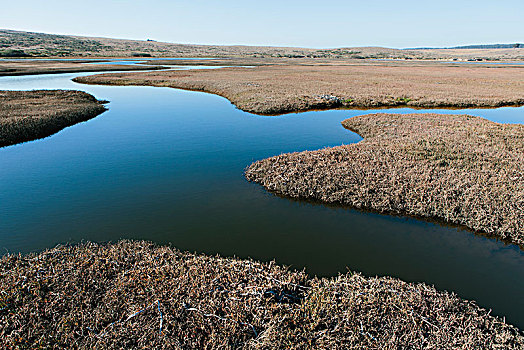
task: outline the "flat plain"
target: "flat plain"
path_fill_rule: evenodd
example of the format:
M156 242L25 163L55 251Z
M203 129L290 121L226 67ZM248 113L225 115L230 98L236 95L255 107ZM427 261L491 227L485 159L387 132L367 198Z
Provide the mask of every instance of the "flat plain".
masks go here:
M517 106L524 104L524 67L451 66L438 64L376 64L345 65L338 62L319 65L304 65L294 64L258 66L253 68L233 67L210 70L164 71L107 74L76 78L75 81L90 84L121 85L143 85L178 88L210 92L227 98L240 109L257 114L275 114L309 110L313 109L398 107L451 108Z

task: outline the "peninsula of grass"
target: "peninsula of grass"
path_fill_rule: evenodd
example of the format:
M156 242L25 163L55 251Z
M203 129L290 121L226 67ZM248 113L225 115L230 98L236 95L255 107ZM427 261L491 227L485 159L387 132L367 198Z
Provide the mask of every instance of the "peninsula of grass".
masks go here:
M34 90L32 91L0 91L0 147L2 147L49 136L71 125L93 118L106 110L102 101L98 101L94 96L81 91L63 90Z
M316 200L383 212L427 218L433 218L450 223L465 226L475 231L519 245L524 246L524 126L515 124L498 124L479 117L464 115L419 114L370 114L351 118L342 122L345 127L361 135L365 139L357 144L346 145L314 151L286 154L255 162L246 171L247 179L261 184L269 190L286 196Z
M300 65L291 64L262 66L250 68L233 67L209 70L161 71L105 74L74 78L78 82L92 84L121 85L141 85L167 87L209 92L225 97L242 110L259 114L271 114L318 109L337 108L376 108L385 107L454 108L516 106L524 104L524 68L514 67L484 67L444 66L439 64L411 65L388 64L382 65L342 65L335 63L326 63L326 65Z
M184 349L358 349L396 348L483 349L523 349L524 339L523 332L472 302L422 283L408 283L389 277L369 278L353 272L328 279L310 278L303 272L292 271L272 263L191 254L141 241L122 241L115 244L102 245L89 243L72 246L59 246L38 254L22 255L4 255L0 260L0 347L5 348L99 348Z

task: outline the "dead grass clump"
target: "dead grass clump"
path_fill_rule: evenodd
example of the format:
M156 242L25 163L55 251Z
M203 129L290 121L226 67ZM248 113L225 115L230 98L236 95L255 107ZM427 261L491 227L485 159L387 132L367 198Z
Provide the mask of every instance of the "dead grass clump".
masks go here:
M348 119L342 124L365 138L359 143L315 151L287 154L255 162L246 170L246 177L250 180L261 184L268 189L287 196L312 199L383 212L439 219L447 222L466 226L478 232L485 233L522 246L524 242L524 181L522 164L524 164L524 126L494 123L481 118L463 115L413 114L407 115L385 114L371 114Z
M524 338L519 330L492 316L473 302L462 300L452 293L438 291L424 284L411 284L390 278L366 278L356 274L347 274L334 279L308 279L303 272L290 271L275 264L183 253L169 247L159 247L147 242L123 241L116 244L102 245L87 243L75 246L62 246L36 254L25 256L7 255L0 259L0 346L6 348L157 348L171 349L250 348L255 349L290 348L341 348L499 348L516 349L524 347Z
M101 101L96 100L94 96L80 91L58 90L35 90L33 91L0 91L0 147L37 139L49 136L68 126L93 118L106 110Z
M76 82L92 84L123 85L143 85L178 88L210 92L227 98L239 108L245 111L262 114L276 114L297 111L343 107L350 108L369 108L406 106L432 108L451 108L511 106L524 104L524 69L516 67L453 67L436 64L416 65L400 65L396 64L382 65L340 65L333 61L320 65L305 65L295 64L264 66L249 68L232 67L212 70L164 71L132 73L116 73L74 78Z

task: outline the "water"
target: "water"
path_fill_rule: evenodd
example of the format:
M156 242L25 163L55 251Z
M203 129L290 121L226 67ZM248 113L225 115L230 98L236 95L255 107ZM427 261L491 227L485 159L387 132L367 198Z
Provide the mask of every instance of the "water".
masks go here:
M95 119L68 128L48 138L0 149L0 250L12 252L38 251L62 243L84 240L115 241L122 238L145 239L161 243L170 243L183 250L275 261L321 276L332 276L349 269L369 275L391 275L410 281L424 281L442 289L454 291L462 297L477 300L481 306L493 309L494 314L507 316L506 320L524 329L524 254L518 247L481 237L464 230L409 218L389 216L280 198L245 180L242 172L252 161L286 152L315 149L360 141L359 136L344 129L339 122L351 116L376 112L344 110L312 112L273 117L256 116L236 109L225 99L209 94L164 88L79 85L69 80L81 74L50 75L0 78L0 89L80 89L110 101L109 110ZM499 122L524 123L523 108L501 108L488 110L436 111L443 113L468 113ZM414 112L408 108L392 110L396 113Z
M144 64L149 61L166 61L165 65L176 65L177 61L184 60L208 60L213 58L158 58L146 57L139 60L133 59L94 59L86 63L91 64L104 64L127 65L135 65Z
M489 65L503 65L507 66L520 65L524 65L524 61L459 61L455 61L451 60L447 61L431 60L430 62L438 63L465 64ZM399 62L406 62L407 60L401 59L370 59L373 61L378 61ZM423 60L419 60L413 59L415 60L408 60L409 62L415 62L417 63L424 62Z
M467 64L488 65L509 65L507 66L516 65L524 65L524 61L448 61L444 63L452 63Z

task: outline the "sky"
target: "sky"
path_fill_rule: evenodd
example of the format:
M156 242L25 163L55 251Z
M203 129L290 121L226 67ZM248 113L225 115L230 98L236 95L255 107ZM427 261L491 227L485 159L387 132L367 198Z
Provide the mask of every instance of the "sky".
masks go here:
M324 48L366 46L379 46L399 48L416 47L445 47L470 44L505 43L524 42L524 0L464 0L419 1L411 0L388 1L378 0L345 1L277 0L252 1L212 0L91 0L87 1L65 0L0 0L0 28L49 33L146 40L150 39L177 43L288 46Z

